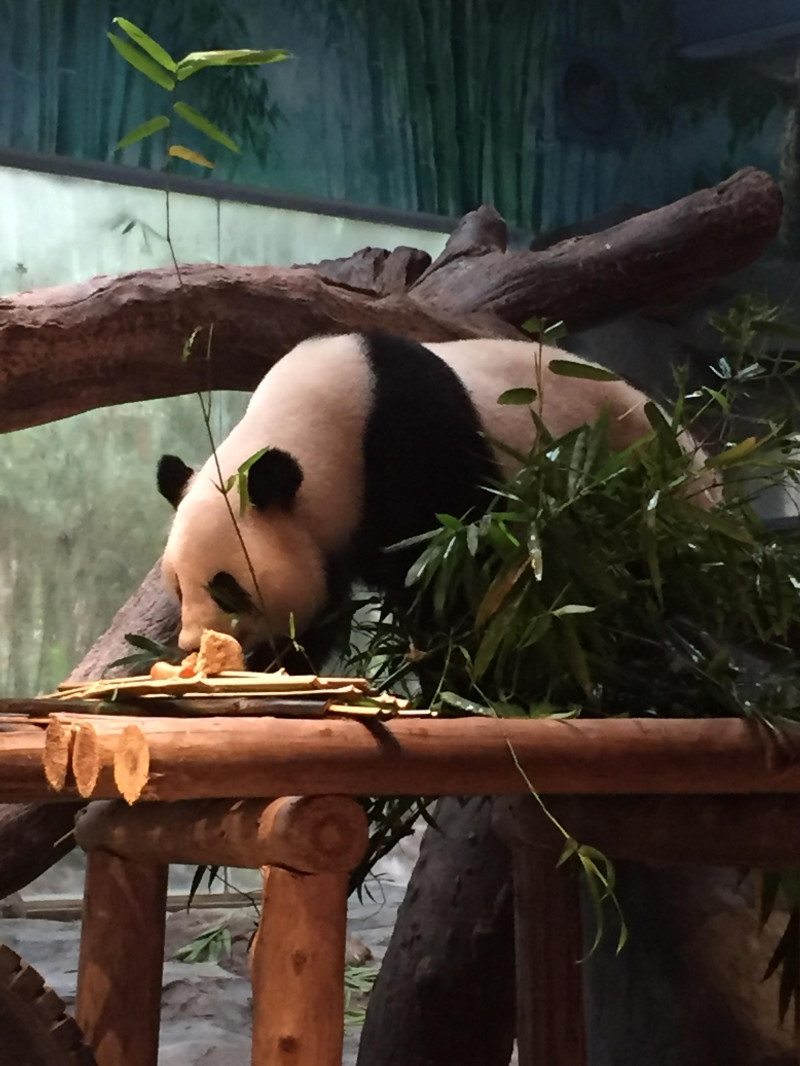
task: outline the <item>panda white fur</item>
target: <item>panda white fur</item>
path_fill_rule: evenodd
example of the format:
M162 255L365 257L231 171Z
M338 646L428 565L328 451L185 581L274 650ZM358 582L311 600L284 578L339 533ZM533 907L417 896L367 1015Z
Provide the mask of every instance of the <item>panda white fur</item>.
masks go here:
M533 426L528 407L498 404L498 396L508 388L536 385L537 344L507 340L470 340L423 345L378 331L305 340L277 363L258 386L241 421L197 474L174 456L164 456L159 464L158 489L177 508L163 558L163 577L182 602L181 648L196 649L203 627L230 632L231 621L209 592L209 582L227 587L249 608L239 610L236 634L246 648L266 642L285 646L290 623L316 665L332 643L332 629L322 621L344 598L355 580L397 597L402 590L409 559L382 549L435 527L437 513L460 515L489 501L481 486L513 470L513 460L490 444L496 439L525 454L532 444ZM623 381L604 382L559 376L548 370L551 358L565 358L565 352L542 349L542 415L550 431L557 436L595 418L604 406L610 411L612 445L623 448L650 430L642 408L647 397ZM218 486L264 446L270 447L249 471L250 506L240 518L236 489L228 494L230 508Z

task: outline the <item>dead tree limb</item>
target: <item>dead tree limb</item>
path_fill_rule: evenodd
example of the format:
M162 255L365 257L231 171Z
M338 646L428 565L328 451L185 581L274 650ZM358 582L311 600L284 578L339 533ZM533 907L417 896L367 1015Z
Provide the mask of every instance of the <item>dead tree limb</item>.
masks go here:
M679 300L715 279L735 271L758 257L775 237L781 221L782 195L772 177L754 168L745 168L715 187L701 190L666 206L635 217L600 233L569 239L540 252L495 250L478 257L469 254L448 260L439 271L431 268L411 290L415 298L444 314L455 315L486 309L502 320L518 325L533 314L551 320L563 319L571 330L584 328L623 313Z
M314 269L199 265L181 267L181 283L172 268L144 271L0 299L0 432L39 424L95 407L215 388L250 390L284 352L309 335L377 327L428 341L480 336L520 336L516 328L531 315L565 320L570 328L582 327L647 306L672 302L753 260L778 232L782 195L769 175L749 167L717 186L632 219L602 233L564 241L542 252L505 251L505 224L492 208L484 207L466 216L440 257L414 282L426 260L413 250L364 250L345 261L327 261ZM181 357L185 341L200 326L190 358ZM208 346L208 328L213 326L213 342Z

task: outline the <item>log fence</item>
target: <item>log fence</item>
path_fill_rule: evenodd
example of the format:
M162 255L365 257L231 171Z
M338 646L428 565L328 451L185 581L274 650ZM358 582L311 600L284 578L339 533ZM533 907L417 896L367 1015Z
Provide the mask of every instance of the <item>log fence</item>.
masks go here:
M100 1066L156 1066L167 869L170 862L250 866L265 874L262 916L251 954L254 1011L253 1066L340 1066L342 1050L344 942L348 875L364 854L368 827L355 795L495 795L495 830L511 849L514 858L518 1036L521 1066L583 1066L586 1061L581 967L582 929L576 885L554 864L564 839L530 793L531 783L572 835L617 857L657 861L764 866L796 863L800 855L800 735L776 735L739 720L496 720L492 719L308 720L269 718L148 718L131 713L121 721L60 703L47 728L12 716L31 707L26 701L0 701L7 725L0 733L0 802L60 801L80 796L94 800L76 822L76 838L89 854L76 1012Z

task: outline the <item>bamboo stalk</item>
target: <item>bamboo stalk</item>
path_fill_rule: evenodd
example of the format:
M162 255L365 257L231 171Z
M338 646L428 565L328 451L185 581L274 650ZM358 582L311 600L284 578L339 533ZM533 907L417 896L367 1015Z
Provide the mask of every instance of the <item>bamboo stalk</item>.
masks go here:
M389 721L222 718L184 719L142 718L128 728L141 731L149 753L149 776L142 798L165 800L295 794L428 795L524 794L531 786L543 794L776 793L800 792L800 735L795 731L780 739L741 720L602 720L394 719ZM0 802L19 799L20 779L9 786L0 774ZM119 789L106 786L107 775L100 773L95 798L118 798ZM36 795L31 786L32 770L25 797ZM45 787L40 765L37 778Z

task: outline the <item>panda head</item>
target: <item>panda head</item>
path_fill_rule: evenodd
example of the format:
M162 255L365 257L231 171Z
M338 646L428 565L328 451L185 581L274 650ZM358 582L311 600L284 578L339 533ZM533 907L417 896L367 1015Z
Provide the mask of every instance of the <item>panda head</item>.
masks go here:
M303 521L300 499L304 475L298 462L286 451L270 447L250 467L247 475L248 503L242 511L236 486L223 493L214 459L196 473L176 456L163 455L158 465L157 488L176 510L162 562L164 581L181 602L180 646L188 652L197 649L204 627L234 634L247 652L263 644L280 651L291 632L302 633L324 609L328 597L324 556Z

